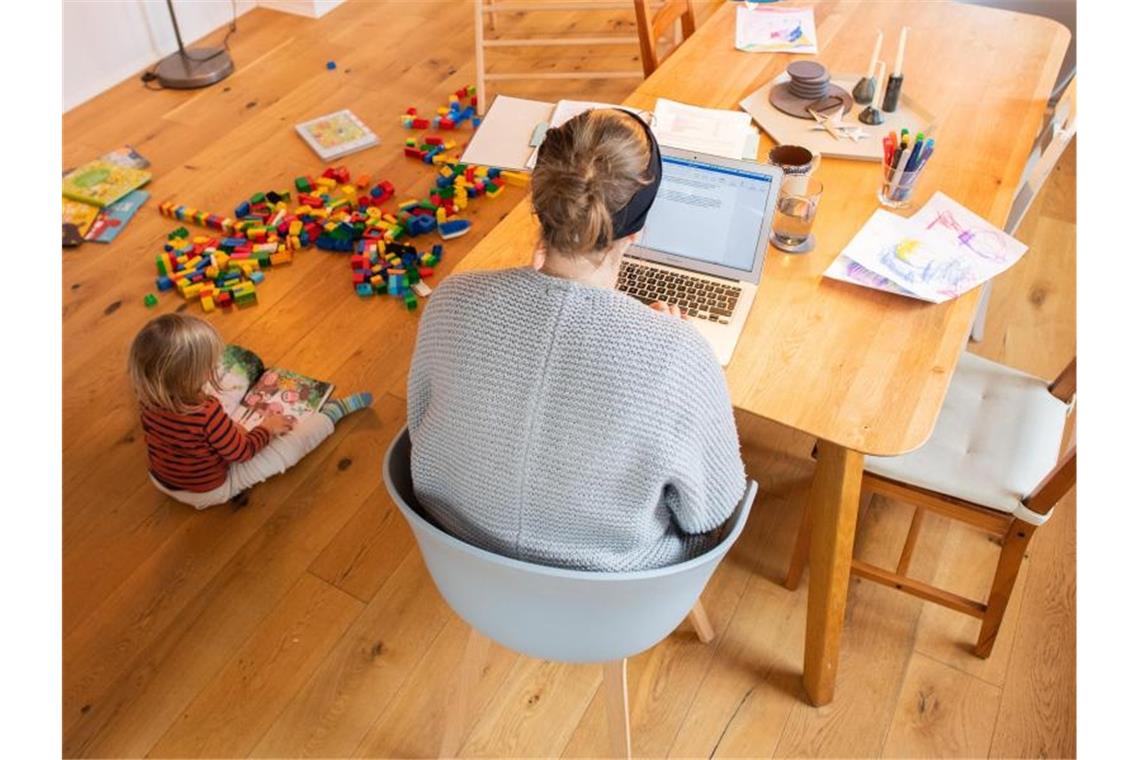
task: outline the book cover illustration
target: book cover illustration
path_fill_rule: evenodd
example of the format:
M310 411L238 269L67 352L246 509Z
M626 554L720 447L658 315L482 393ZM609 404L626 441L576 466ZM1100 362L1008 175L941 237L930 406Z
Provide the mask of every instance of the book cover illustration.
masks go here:
M121 166L128 168L141 169L147 169L150 165L150 161L140 154L136 149L129 145L125 145L106 154L102 158L102 160Z
M62 223L74 225L80 237L85 235L98 215L100 210L97 206L62 197Z
M142 170L120 166L100 159L85 164L67 174L63 179L63 195L73 200L102 207L114 202L149 181L151 177L150 173Z
M241 404L240 414L237 421L247 429L254 429L267 414L282 414L295 420L317 412L332 393L332 384L310 378L289 370L271 368L264 372L246 394Z
M349 110L345 109L295 126L298 133L323 160L328 161L379 144L379 139L364 123Z
M87 240L100 243L110 243L125 227L141 206L151 196L144 190L135 190L106 207L100 212L86 235Z

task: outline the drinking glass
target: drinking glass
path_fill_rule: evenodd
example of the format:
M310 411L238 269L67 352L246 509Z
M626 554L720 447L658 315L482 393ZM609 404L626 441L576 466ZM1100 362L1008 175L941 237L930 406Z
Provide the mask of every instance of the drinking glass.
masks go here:
M770 239L773 245L787 253L805 253L814 249L815 241L811 232L823 189L822 183L816 178L794 177L795 182L785 180L781 187L777 200Z

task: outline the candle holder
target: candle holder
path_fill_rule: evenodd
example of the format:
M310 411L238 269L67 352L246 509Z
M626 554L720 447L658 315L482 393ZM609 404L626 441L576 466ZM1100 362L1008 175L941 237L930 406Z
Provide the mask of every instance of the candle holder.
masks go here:
M874 77L862 77L852 90L851 94L855 102L861 105L869 105L873 101L877 87L876 81Z
M903 81L903 75L893 75L888 78L882 105L882 110L886 112L893 112L897 109Z

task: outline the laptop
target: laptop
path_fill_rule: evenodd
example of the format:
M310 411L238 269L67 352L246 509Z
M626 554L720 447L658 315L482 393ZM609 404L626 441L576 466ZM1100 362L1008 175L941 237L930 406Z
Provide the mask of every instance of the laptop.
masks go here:
M630 248L621 264L618 289L648 304L658 300L677 305L688 317L688 321L709 341L720 364L728 365L757 292L782 175L779 167L662 147L662 181L639 242Z

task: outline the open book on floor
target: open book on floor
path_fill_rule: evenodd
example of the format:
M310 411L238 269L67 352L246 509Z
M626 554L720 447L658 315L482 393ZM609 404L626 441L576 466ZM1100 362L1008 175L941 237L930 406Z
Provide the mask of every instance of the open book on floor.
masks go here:
M238 346L228 345L221 363L226 374L244 376L248 381L249 388L234 415L235 420L247 430L253 430L267 414L279 413L297 420L317 412L329 398L334 389L333 384L308 377L293 371L279 368L266 368L260 358L255 354Z

